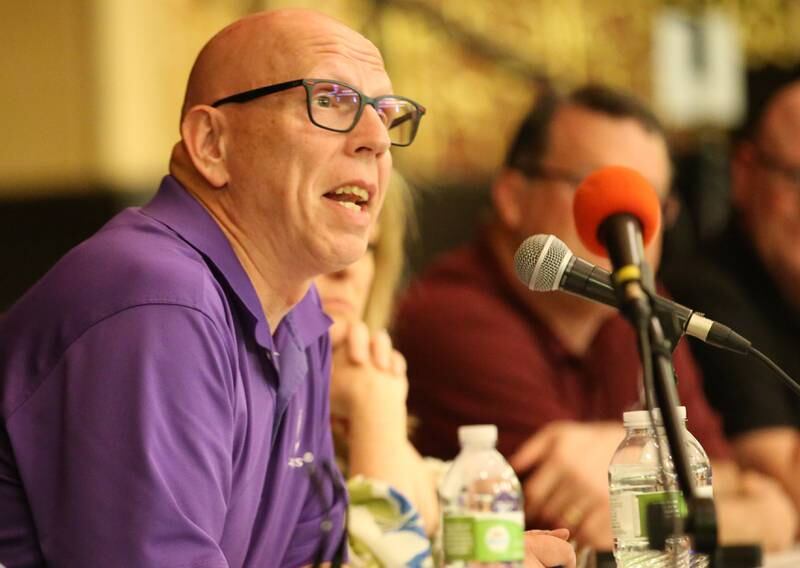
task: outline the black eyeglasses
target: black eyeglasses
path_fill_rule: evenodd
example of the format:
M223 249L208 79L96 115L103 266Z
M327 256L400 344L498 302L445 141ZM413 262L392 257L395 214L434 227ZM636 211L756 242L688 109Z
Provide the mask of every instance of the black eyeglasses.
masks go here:
M325 561L325 554L328 549L328 545L332 538L337 538L332 533L334 526L330 513L337 501L346 502L346 490L337 469L329 461L322 461L319 468L310 456L305 458L304 468L308 473L313 491L322 504L325 514L320 524L321 534L319 545L314 556L313 568L320 568ZM345 520L343 528L329 565L333 568L338 568L342 566L347 545L347 512L345 509ZM325 488L327 482L333 489L331 499L329 499Z
M579 175L565 169L553 166L547 166L540 163L521 171L525 176L531 179L540 179L564 183L570 186L575 190L583 180L585 176Z
M574 191L578 188L586 176L576 174L566 169L553 166L549 166L541 164L537 164L520 171L528 178L531 179L540 179L548 181L564 183ZM674 219L678 211L672 211L677 204L668 197L658 197L661 205L662 219Z
M384 95L374 98L366 96L354 87L343 82L324 79L299 79L245 91L215 101L211 106L216 107L231 103L244 103L265 96L300 86L305 87L308 116L313 124L323 129L345 133L356 127L366 105L373 106L389 133L392 146L408 146L413 142L421 119L426 110L423 106L410 99L394 95Z

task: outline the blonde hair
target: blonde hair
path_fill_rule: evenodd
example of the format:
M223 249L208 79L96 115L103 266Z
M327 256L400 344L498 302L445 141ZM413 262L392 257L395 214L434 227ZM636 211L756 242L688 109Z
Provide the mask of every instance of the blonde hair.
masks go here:
M374 243L375 272L365 308L364 321L372 331L388 327L392 317L396 295L403 273L405 261L405 240L412 208L412 200L411 189L406 181L397 171L393 170L387 194L379 220L378 240Z

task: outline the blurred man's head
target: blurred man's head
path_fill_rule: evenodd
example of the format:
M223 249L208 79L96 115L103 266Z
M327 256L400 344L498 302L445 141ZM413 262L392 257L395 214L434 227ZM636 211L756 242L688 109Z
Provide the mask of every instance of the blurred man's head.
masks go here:
M759 119L755 121L751 130L737 146L734 154L732 168L732 190L733 204L757 252L770 272L786 284L785 291L796 303L800 304L800 81L795 81L779 90L768 100Z
M202 50L190 75L181 120L182 143L174 153L172 170L225 226L230 238L255 259L254 265L278 264L288 278L308 278L349 265L363 255L386 192L392 162L389 144L404 142L395 137L418 123L418 108L393 99L366 100L392 94L392 86L377 48L361 35L327 16L307 10L284 10L248 16L219 32ZM395 108L413 108L415 112L396 121ZM333 80L331 84L307 79Z
M529 235L543 233L556 235L578 256L607 267L607 260L592 255L580 242L574 222L572 210L575 189L586 175L604 166L619 165L635 169L645 177L664 201L668 195L671 179L671 166L663 129L653 114L639 102L627 95L602 87L590 86L577 90L565 98L548 93L542 95L522 125L509 152L504 169L495 182L493 189L493 199L500 223L520 242ZM660 256L661 239L659 234L647 248L648 260L656 267Z

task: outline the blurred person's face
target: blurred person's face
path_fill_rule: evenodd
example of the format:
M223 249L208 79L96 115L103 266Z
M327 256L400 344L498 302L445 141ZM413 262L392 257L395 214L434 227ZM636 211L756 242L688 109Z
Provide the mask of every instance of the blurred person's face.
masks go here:
M219 106L230 126L227 155L230 196L226 203L229 217L235 219L240 238L270 250L270 258L279 258L291 273L307 277L340 269L360 259L366 250L370 232L384 200L392 162L388 132L374 108L367 106L354 129L346 133L324 130L312 124L308 117L306 94L301 86L244 103ZM242 56L254 58L252 77L242 87L246 89L302 78L334 79L351 84L369 96L391 94L392 86L378 51L369 41L343 25L312 15L308 21L288 21L279 29L283 44Z
M379 238L379 228L377 224L371 232L370 241L367 251L360 259L341 270L319 276L314 280L321 298L323 310L335 321L330 333L334 343L338 343L346 329L347 323L363 319L375 273L375 260L373 246Z
M573 200L576 187L585 176L597 169L612 165L625 166L636 170L648 180L663 202L668 197L671 173L669 158L665 140L657 133L650 133L633 119L617 119L576 106L565 106L557 111L550 126L548 147L540 164L544 176L528 180L528 188L520 193L517 232L520 238L539 233L556 235L578 256L609 270L611 261L593 254L581 244L573 218ZM645 253L648 261L655 271L660 260L661 246L661 230L646 247Z
M755 247L764 262L771 271L791 278L795 288L800 285L800 82L778 94L766 112L756 142L744 144L734 159L733 180L734 200L742 215L753 239ZM791 294L796 298L800 298L800 289Z

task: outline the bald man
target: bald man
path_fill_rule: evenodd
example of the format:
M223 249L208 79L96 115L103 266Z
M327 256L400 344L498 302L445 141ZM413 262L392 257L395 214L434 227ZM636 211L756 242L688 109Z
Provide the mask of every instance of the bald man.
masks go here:
M66 256L5 315L0 328L0 562L11 568L26 566L185 567L298 566L340 558L346 497L333 458L328 415L329 325L311 281L320 274L341 269L365 253L371 228L384 200L391 164L390 146L411 144L424 109L409 99L394 96L379 52L368 40L334 20L309 11L281 11L250 16L224 29L203 48L190 76L180 124L181 138L156 196L145 207L126 210Z
M772 92L763 105L753 110L741 137L734 146L731 171L734 216L724 233L707 245L697 265L673 276L671 284L680 300L730 325L781 366L796 380L800 380L800 171L800 80L795 80ZM774 377L772 372L751 358L742 358L698 345L696 352L706 378L705 383L709 399L719 410L738 457L744 462L779 480L800 512L800 487L797 483L797 473L800 466L800 398Z

